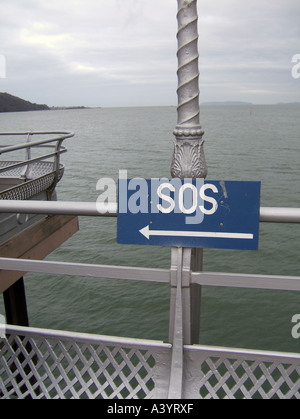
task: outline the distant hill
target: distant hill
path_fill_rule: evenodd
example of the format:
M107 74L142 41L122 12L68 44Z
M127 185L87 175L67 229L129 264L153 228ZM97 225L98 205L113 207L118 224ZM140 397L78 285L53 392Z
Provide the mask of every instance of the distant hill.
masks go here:
M49 110L49 107L46 105L41 105L27 101L7 93L0 93L0 112L13 112L32 111L45 110Z
M286 103L280 102L282 103L278 103L275 105L300 105L300 102L292 102Z
M221 105L226 105L230 106L235 105L251 105L253 104L248 102L234 101L225 101L223 102L205 102L201 104L204 105L216 106Z

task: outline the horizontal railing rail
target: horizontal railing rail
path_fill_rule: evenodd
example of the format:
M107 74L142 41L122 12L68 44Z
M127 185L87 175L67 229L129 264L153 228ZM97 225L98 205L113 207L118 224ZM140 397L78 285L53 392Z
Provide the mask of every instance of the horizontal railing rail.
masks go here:
M96 216L117 217L118 211L118 204L101 204L94 202L75 202L53 201L32 201L34 200L26 201L2 200L0 203L0 213L12 213L53 215Z
M254 289L277 290L300 291L300 277L288 276L262 275L235 274L231 273L218 273L198 272L194 272L191 274L192 278L192 283L204 286L225 287L241 288Z
M59 141L63 141L76 135L72 132L48 131L42 132L44 131L35 131L33 132L0 132L0 136L25 136L25 135L29 136L50 135L54 135L54 137L39 140L35 141L29 142L13 145L9 145L0 147L0 155L6 153L23 149L35 147Z
M278 207L261 207L260 210L260 222L279 223L300 223L300 208L288 208L286 207L282 208Z
M93 216L117 217L118 213L118 203L105 204L93 202L51 201L53 202L38 201L25 201L3 200L0 203L0 213L12 213L35 214L60 215ZM277 223L300 223L300 208L260 207L260 222Z
M141 281L163 283L170 283L171 279L171 270L163 269L140 268L132 267L73 263L46 261L40 261L23 259L5 258L0 258L0 266L3 270L68 276L79 277ZM240 288L256 289L275 290L300 291L300 277L290 276L262 275L237 274L227 273L200 272L192 272L190 280L192 284L196 284L204 286Z
M141 268L121 266L114 266L90 264L68 263L62 262L42 261L8 258L0 258L0 265L1 269L22 272L28 272L50 274L55 274L67 276L88 277L93 278L114 279L153 282L166 283L170 283L170 271L162 269Z
M57 157L58 154L62 154L68 151L65 147L61 147L60 150L56 151L55 152L43 155L36 158L29 159L24 161L12 164L2 168L0 168L0 174L17 168L27 166L32 163L43 161L48 159L52 157Z

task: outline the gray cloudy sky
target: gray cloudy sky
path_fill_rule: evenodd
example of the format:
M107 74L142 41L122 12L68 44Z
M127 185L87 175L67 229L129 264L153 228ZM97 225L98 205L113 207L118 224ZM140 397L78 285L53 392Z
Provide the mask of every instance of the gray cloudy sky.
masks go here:
M6 59L6 79L0 78L0 91L5 91L32 101L52 105L116 106L173 105L177 103L176 92L177 84L176 31L177 0L0 0L1 9L0 22L0 54ZM239 100L257 103L270 103L300 101L300 79L292 78L292 57L300 52L300 0L198 0L199 17L201 88L201 102L212 101Z

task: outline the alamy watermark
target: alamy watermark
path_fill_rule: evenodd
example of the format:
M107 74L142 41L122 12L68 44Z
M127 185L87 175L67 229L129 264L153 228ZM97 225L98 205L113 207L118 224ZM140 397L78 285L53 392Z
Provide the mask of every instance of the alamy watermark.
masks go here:
M6 324L5 317L2 315L0 315L0 339L5 339L6 337Z
M299 339L300 337L300 314L295 314L292 319L292 323L296 325L292 327L292 337L295 339Z
M0 79L5 79L6 77L6 60L5 56L0 54Z
M205 215L212 215L218 210L218 203L214 196L219 192L217 188L214 184L204 183L204 179L184 179L184 181L177 179L154 178L149 180L138 178L128 179L127 174L127 170L121 170L119 173L118 209L119 213L144 214L169 214L174 212L176 214L184 214L186 224L201 224ZM97 200L97 209L100 214L106 214L115 209L112 205L116 203L117 190L117 185L113 178L101 178L97 184L96 189L100 194Z
M292 63L296 63L295 64L292 69L292 77L295 79L299 79L300 77L300 54L295 54L292 58Z

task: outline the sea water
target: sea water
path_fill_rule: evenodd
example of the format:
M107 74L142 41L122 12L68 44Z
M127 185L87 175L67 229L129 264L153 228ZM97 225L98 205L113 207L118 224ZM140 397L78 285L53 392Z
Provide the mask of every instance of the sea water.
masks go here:
M58 200L96 202L99 193L96 188L99 178L108 177L118 180L119 170L128 170L128 177L169 177L174 138L172 133L177 121L176 107L147 107L143 108L111 108L0 114L0 131L72 130L77 136L66 141L68 153L61 157L66 167L64 176L57 188ZM201 122L205 132L205 152L209 171L208 180L242 180L262 182L261 206L300 207L300 105L247 106L201 106ZM167 341L170 291L169 285L113 280L43 275L27 273L25 280L30 326ZM207 287L202 287L200 343L211 345L300 352L300 341L292 337L292 317L300 312L300 293L296 292ZM80 217L80 231L46 259L55 261L163 268L170 268L170 248L117 245L116 241L117 219ZM260 224L260 249L256 252L244 251L229 251L209 249L204 251L204 271L299 276L300 266L300 225ZM0 301L0 314L4 314L3 302Z

